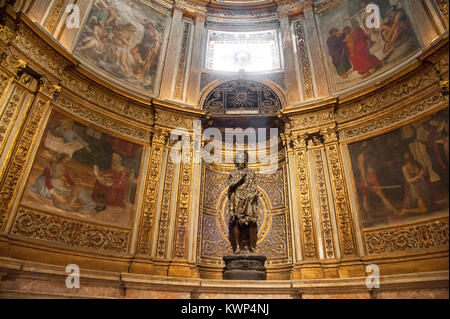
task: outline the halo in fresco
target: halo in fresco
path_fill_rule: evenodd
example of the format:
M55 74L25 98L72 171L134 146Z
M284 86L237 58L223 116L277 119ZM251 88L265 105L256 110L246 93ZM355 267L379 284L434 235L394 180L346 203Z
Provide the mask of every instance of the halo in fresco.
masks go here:
M95 0L74 49L74 53L98 68L121 80L133 85L140 89L153 91L160 57L166 23L166 17L136 1L122 0Z
M346 0L341 4L320 14L319 19L322 39L329 72L335 91L339 92L365 82L395 67L420 50L421 46L413 29L412 24L400 0L391 0L353 1ZM365 22L370 13L366 13L366 7L370 4L377 4L380 9L381 21L379 28L369 28Z

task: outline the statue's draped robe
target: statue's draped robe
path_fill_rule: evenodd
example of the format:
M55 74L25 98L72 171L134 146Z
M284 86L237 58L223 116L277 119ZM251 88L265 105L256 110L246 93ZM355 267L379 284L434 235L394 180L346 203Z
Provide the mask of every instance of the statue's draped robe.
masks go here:
M257 224L258 216L258 206L257 202L258 198L258 191L256 181L256 175L251 169L246 168L241 170L237 169L231 172L228 178L229 188L228 190L229 206L230 228L236 221L241 225L247 225L252 222Z

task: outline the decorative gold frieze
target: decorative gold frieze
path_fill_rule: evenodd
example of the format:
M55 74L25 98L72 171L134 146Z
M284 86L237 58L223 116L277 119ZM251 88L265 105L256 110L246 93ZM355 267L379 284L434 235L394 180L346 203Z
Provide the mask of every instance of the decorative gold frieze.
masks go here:
M147 143L150 137L150 130L140 129L136 126L130 125L132 124L127 124L119 120L116 120L111 117L92 110L79 104L64 96L61 96L58 100L58 107L67 112L81 119L108 130L115 133L118 133L124 136Z
M17 236L24 237L28 239L41 240L55 244L63 245L80 249L88 249L116 253L127 253L130 235L130 231L126 230L95 225L35 211L29 208L24 207L20 207L16 216L11 233Z
M53 76L59 79L61 76L65 68L69 66L71 62L53 48L32 30L21 21L17 33L17 37L13 45L15 49L22 53L26 58L41 70L49 73L47 77Z
M388 253L402 251L407 251L415 249L424 249L438 247L448 247L449 241L449 221L447 216L446 218L412 225L408 225L386 228L387 229L368 230L364 231L364 236L367 248L369 254L375 254Z
M441 93L438 91L432 95L420 101L392 111L387 114L374 118L368 120L362 123L355 123L353 126L344 128L339 131L341 141L346 141L374 133L380 131L409 120L433 109L437 109L443 105L448 103L448 98L444 98Z
M332 107L327 109L319 111L306 113L298 116L295 116L290 119L291 123L290 122L291 131L301 130L301 131L323 126L335 122L335 115Z
M135 105L130 101L118 97L113 92L97 87L97 85L89 80L71 71L63 72L61 83L64 88L72 92L82 98L109 111L122 115L138 122L143 123L149 126L153 124L153 115L151 109Z
M338 123L342 123L369 115L398 103L414 95L432 85L437 83L438 79L435 71L432 67L428 67L421 70L408 79L397 83L368 97L365 97L358 101L343 105L338 108L336 112L336 120Z

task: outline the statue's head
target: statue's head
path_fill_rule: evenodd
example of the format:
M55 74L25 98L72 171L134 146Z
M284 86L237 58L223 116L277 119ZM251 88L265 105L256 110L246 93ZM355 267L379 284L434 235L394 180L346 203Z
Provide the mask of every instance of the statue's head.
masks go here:
M235 164L238 169L242 169L241 170L246 168L248 163L248 153L246 152L243 153L239 152L236 155L235 160Z

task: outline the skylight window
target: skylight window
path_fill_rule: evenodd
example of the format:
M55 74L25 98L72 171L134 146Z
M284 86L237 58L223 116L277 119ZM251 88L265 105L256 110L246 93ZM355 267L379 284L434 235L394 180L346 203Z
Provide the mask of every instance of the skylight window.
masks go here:
M280 58L277 40L277 34L275 30L256 32L231 32L213 31L209 30L208 37L207 68L211 70L220 71L238 72L243 69L247 72L268 71L280 69Z

